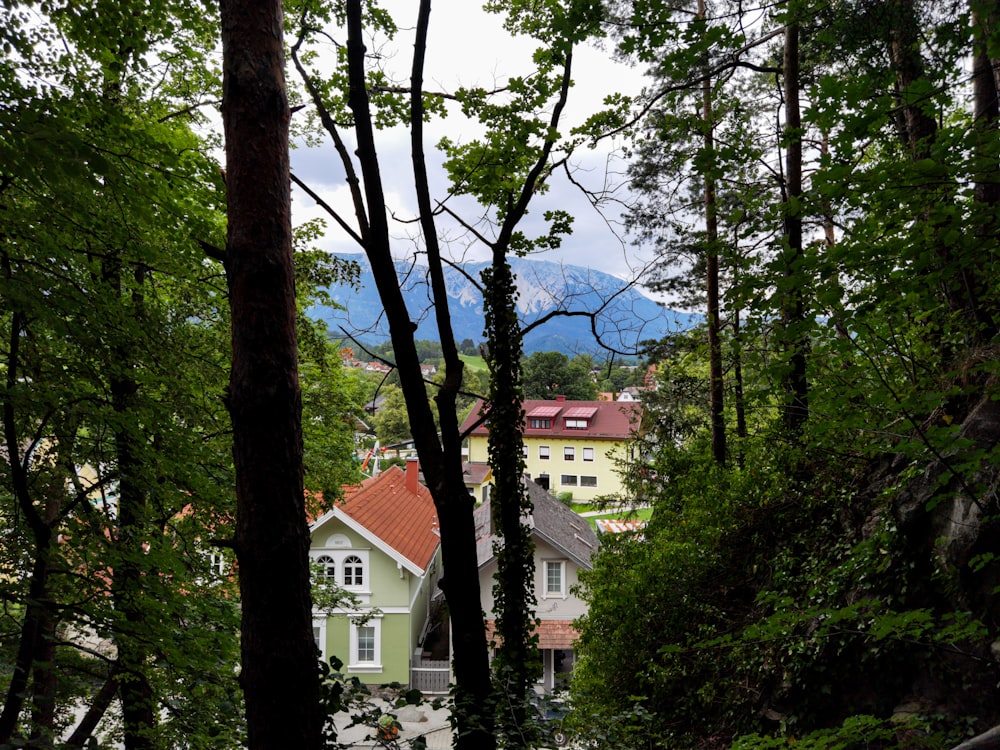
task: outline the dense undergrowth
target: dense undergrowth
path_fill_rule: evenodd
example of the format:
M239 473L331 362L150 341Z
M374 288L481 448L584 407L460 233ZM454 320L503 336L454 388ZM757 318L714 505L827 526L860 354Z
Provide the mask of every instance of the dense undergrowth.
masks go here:
M845 432L837 455L808 443L794 456L783 443L758 437L741 442L741 461L722 468L712 462L697 437L682 446L660 447L641 489L654 504L654 515L641 535L617 537L605 544L582 589L591 607L584 622L572 693L582 736L598 746L663 747L947 748L994 725L1000 713L997 689L1000 670L991 648L996 638L996 541L995 445L1000 435L1000 421L993 409L996 386L977 384L950 410L949 431L921 447L900 438L892 445L863 444Z

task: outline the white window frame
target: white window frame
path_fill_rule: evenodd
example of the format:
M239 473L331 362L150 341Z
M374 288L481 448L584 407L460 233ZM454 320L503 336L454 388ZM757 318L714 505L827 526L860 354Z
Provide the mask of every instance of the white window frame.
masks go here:
M551 456L551 449L549 445L540 445L538 448L538 456L539 460L549 460Z
M367 572L365 563L363 559L359 554L352 554L345 556L341 564L342 580L345 589L354 590L363 590L367 577ZM351 571L351 583L347 583L349 567ZM360 582L356 579L360 578Z
M576 418L567 418L565 421L565 428L568 430L587 430L589 427L589 420Z
M561 474L560 477L560 486L572 486L574 487L578 486L578 475Z
M563 451L563 460L568 462L571 461L575 461L576 451L574 446L564 446Z
M350 660L348 666L348 672L355 673L379 673L383 671L381 660L381 631L382 617L377 615L370 615L362 621L351 619L350 626L349 644ZM367 661L363 662L359 660L360 632L361 627L371 628L373 632L374 646L374 656L373 661Z
M312 621L314 631L318 629L318 635L316 636L318 640L317 646L320 654L320 658L323 662L327 662L327 625L328 619L325 615L319 614L314 614Z
M582 475L579 477L580 487L594 488L598 488L598 477L590 475ZM585 482L584 480L592 480L592 482L590 483Z
M316 563L324 567L324 571L325 577L329 579L331 578L339 583L339 579L337 575L338 564L336 559L333 555L325 554L320 554L315 559Z
M370 554L368 549L336 549L322 548L311 553L313 561L323 566L328 580L333 580L337 585L357 594L371 594L370 585L371 581L370 570ZM345 561L352 556L361 560L360 565L362 573L362 584L345 585Z
M544 578L542 583L543 599L561 598L565 599L567 595L566 566L566 560L544 560L543 573ZM550 589L550 570L557 570L559 578L559 585L558 589Z
M582 460L585 462L593 462L595 459L595 449L592 447L582 447Z

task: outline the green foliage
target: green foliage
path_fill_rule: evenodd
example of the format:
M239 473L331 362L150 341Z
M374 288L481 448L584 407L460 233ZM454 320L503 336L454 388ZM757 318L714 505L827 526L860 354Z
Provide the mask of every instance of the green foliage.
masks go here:
M245 746L242 693L234 673L239 661L239 600L228 543L234 522L231 433L224 402L228 378L229 329L227 291L219 256L224 242L224 180L213 157L216 143L199 108L218 99L215 15L192 3L97 3L5 6L0 76L6 96L0 123L0 207L6 215L0 245L0 363L6 460L0 481L0 571L3 709L26 735L68 734L82 709L95 705L101 687L148 690L153 721L127 731L155 736L154 747L233 748ZM300 315L306 421L307 478L334 488L352 474L353 394L338 361L325 361L325 336ZM316 228L304 227L299 236L298 292L304 310L310 293L344 271L308 247ZM35 621L42 637L32 645L20 633L30 634ZM17 647L29 645L30 660L19 663ZM101 731L116 729L109 711ZM55 709L51 723L44 713L50 701ZM0 744L28 739L3 735Z
M322 363L301 362L299 367L303 404L303 434L305 485L310 492L321 492L329 504L340 495L342 485L356 483L360 478L359 465L356 457L355 436L362 412L361 405L366 387L358 372L341 367L338 357Z
M720 469L710 463L704 443L689 442L684 450L659 454L643 494L654 501L654 513L642 536L605 539L592 571L582 576L582 593L588 601L572 688L575 707L611 719L638 699L659 726L668 727L666 742L688 745L716 736L754 735L741 741L748 747L804 741L843 746L859 735L906 744L909 734L888 719L921 674L933 673L937 679L977 694L996 677L996 668L981 658L993 636L990 629L976 613L928 604L928 589L948 591L949 579L930 573L910 547L906 534L886 519L873 534L862 535L849 524L852 517L878 511L847 491L837 491L834 469L824 474L831 481L808 496L797 494L783 473L781 457L760 451L747 455L746 470ZM956 740L979 710L963 700L946 722L926 711L917 720L929 746L940 746L942 732ZM630 740L641 742L641 729Z
M391 385L380 389L379 393L384 399L372 421L372 425L382 445L391 445L405 441L410 438L410 426L402 390L396 386Z
M592 363L589 357L577 356L571 360L564 354L557 352L536 352L525 358L523 365L523 377L524 397L528 399L554 399L558 396L564 396L570 400L595 400L597 396L597 389L591 374Z

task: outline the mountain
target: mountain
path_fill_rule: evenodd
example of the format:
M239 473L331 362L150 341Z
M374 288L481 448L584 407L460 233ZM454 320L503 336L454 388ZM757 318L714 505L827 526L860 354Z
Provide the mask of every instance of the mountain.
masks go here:
M518 289L517 309L523 324L529 325L555 310L563 309L575 314L554 316L527 334L524 340L524 351L529 354L536 351L558 351L570 355L598 350L595 332L611 347L626 352L634 350L638 341L662 338L665 334L692 327L702 320L702 316L670 310L611 275L585 268L546 261L515 259L511 263ZM362 342L380 343L388 339L388 330L370 267L365 256L352 254L338 257L357 262L362 270L358 286L340 285L328 289L331 299L342 308L315 305L309 312L313 317L324 320L335 336L347 332ZM458 343L468 338L477 343L484 340L483 306L482 297L476 285L488 262L472 262L446 268L445 274L455 338ZM427 267L397 260L396 268L407 306L417 325L416 338L434 341L438 339L426 276ZM599 311L592 322L588 313Z

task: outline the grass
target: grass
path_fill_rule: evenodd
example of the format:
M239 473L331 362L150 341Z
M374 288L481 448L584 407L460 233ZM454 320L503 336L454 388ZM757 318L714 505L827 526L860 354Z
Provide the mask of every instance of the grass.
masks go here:
M476 370L482 370L484 371L488 369L487 365L481 356L475 355L459 354L459 358L470 368Z
M599 519L618 519L625 518L632 519L649 520L652 515L652 508L647 507L634 510L629 509L611 510L591 516L584 517L592 527L596 529L596 521ZM585 503L571 503L570 508L577 513L588 512L594 509L592 505Z

